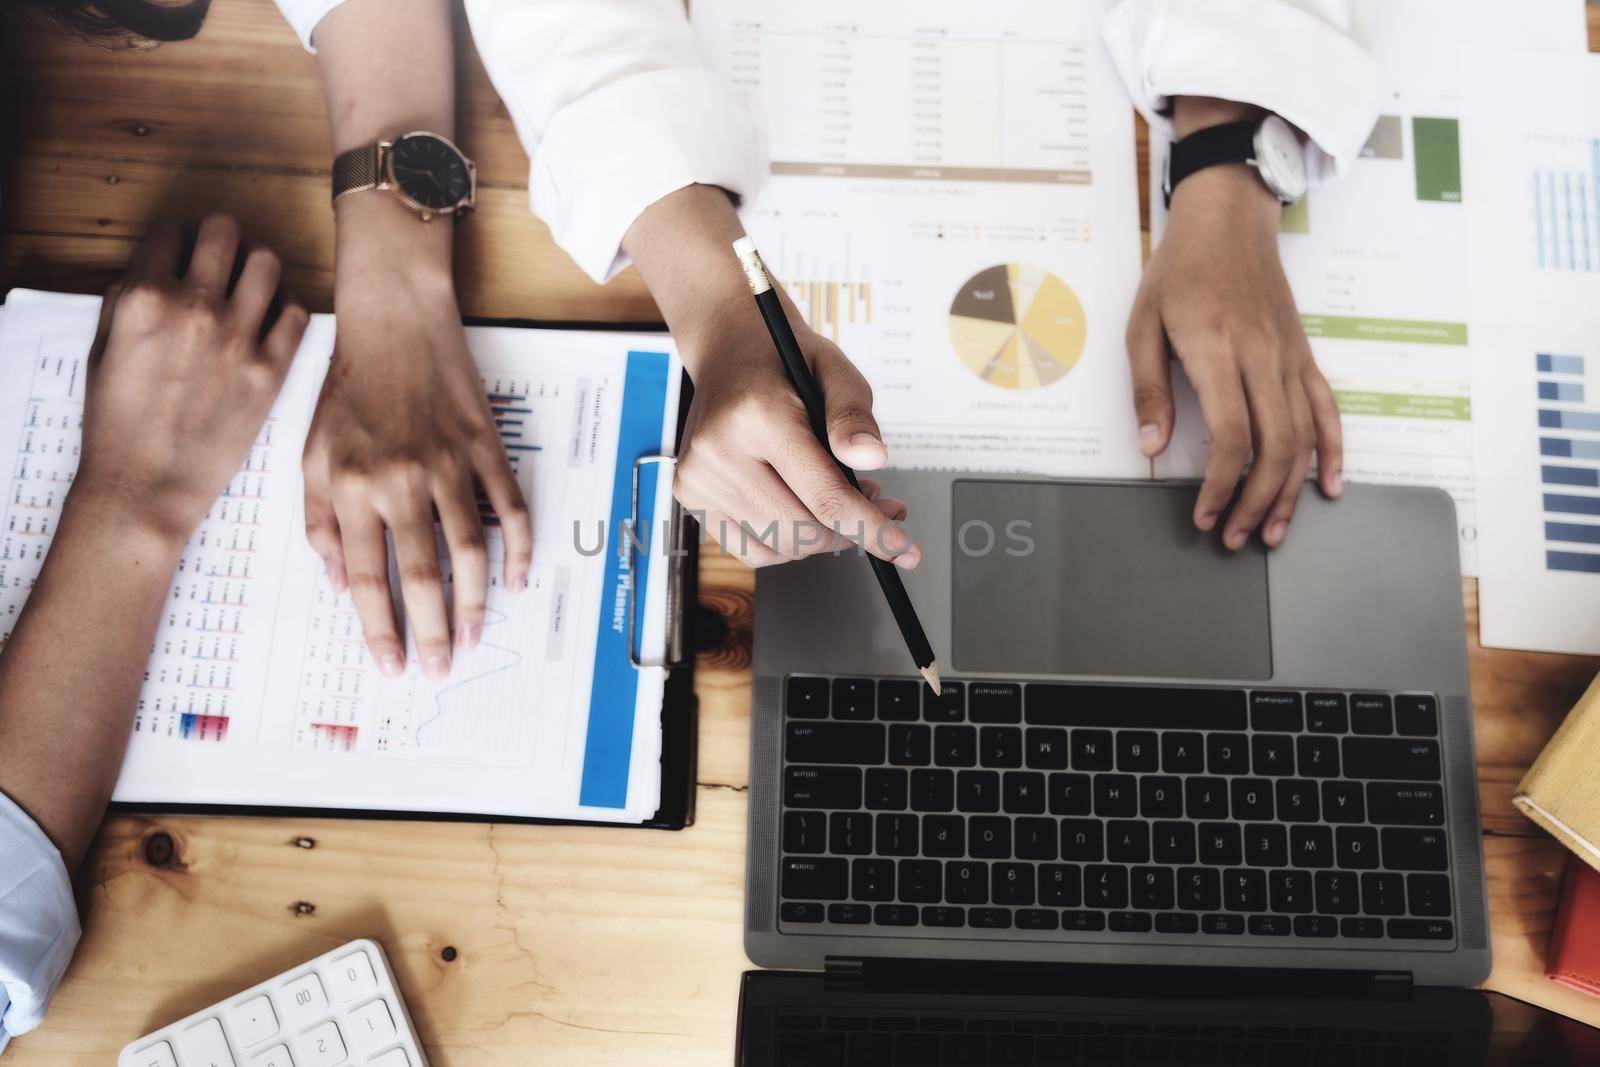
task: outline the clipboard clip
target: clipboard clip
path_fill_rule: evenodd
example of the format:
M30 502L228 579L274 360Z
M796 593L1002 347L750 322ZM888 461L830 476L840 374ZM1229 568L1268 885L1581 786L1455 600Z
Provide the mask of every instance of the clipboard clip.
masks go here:
M663 658L658 661L644 661L640 656L638 640L639 617L643 598L638 595L637 582L639 549L643 547L647 555L654 543L648 527L642 540L637 536L640 524L641 470L648 465L664 469L664 474L670 477L675 468L676 456L654 454L637 457L632 465L630 514L619 534L617 553L627 575L628 617L628 653L630 662L635 669L663 667L669 669L681 666L686 660L683 622L684 616L681 603L685 562L689 557L685 540L689 524L684 522L681 507L673 499L668 533L669 549L662 562L668 568L665 589L666 638Z

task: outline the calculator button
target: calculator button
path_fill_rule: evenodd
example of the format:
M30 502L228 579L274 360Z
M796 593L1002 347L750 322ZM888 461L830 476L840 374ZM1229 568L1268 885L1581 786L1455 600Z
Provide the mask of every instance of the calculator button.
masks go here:
M183 1055L185 1064L197 1067L236 1067L219 1020L211 1018L183 1032L179 1037L179 1047Z
M135 1056L133 1060L134 1067L177 1067L177 1063L170 1045L164 1040L139 1051Z
M411 1062L404 1050L397 1048L369 1061L368 1067L412 1067Z
M287 1048L280 1044L252 1058L249 1062L249 1067L295 1067Z
M269 996L261 995L229 1010L228 1017L232 1029L241 1046L251 1047L264 1041L278 1033L279 1027Z
M371 1049L392 1039L397 1031L390 1011L384 1000L378 999L352 1011L349 1017L349 1026L353 1030L356 1043L364 1049Z
M292 1022L302 1024L322 1015L328 1007L328 1001L321 979L314 973L308 973L288 983L283 989L281 995Z
M377 989L377 981L369 958L365 952L358 951L333 962L329 968L329 978L336 998L342 1003L347 1003Z
M303 1034L297 1041L302 1062L307 1067L333 1067L344 1062L347 1052L343 1038L336 1023L330 1020Z

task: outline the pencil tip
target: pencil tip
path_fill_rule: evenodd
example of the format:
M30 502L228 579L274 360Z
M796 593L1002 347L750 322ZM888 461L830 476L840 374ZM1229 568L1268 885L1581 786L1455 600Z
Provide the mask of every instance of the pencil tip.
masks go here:
M942 695L942 691L937 662L933 661L926 667L920 667L919 672L925 679L936 695Z

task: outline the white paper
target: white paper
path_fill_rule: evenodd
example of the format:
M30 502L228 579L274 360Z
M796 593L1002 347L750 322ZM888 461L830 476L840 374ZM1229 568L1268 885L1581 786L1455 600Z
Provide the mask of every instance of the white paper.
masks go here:
M744 220L768 264L814 329L837 342L871 382L893 465L1146 478L1150 464L1139 454L1123 333L1139 271L1138 207L1131 109L1100 39L1103 3L1045 4L1027 0L903 2L696 0L691 13L707 60L745 90L768 125L773 174Z
M492 575L482 644L456 657L448 680L424 681L412 654L404 678L387 680L371 665L348 594L335 597L303 533L301 449L333 345L333 319L315 316L285 387L245 464L184 551L150 662L116 799L126 801L434 811L640 822L658 810L662 670L635 672L626 662L626 614L615 556L614 485L627 495L634 451L618 456L625 435L647 452L669 451L675 435L679 368L667 337L469 327L468 338L535 519L534 567L528 591L514 596L500 587L501 536L489 528ZM0 527L0 639L8 635L37 574L78 460L86 357L98 314L97 298L13 291L0 331L0 464L11 476ZM664 540L652 538L642 650L658 660L663 643ZM671 478L655 478L654 516L668 515ZM597 689L597 647L603 663L622 668Z
M1480 639L1484 645L1585 654L1600 653L1600 58L1496 51L1483 57L1469 95L1468 181L1472 188L1473 370L1481 536Z

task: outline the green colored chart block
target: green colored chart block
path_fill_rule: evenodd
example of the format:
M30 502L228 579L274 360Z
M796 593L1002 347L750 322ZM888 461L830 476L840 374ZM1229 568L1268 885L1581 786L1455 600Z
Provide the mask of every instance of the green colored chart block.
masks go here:
M1414 117L1412 122L1415 161L1417 198L1422 201L1457 203L1462 202L1462 189L1459 121L1451 118Z

